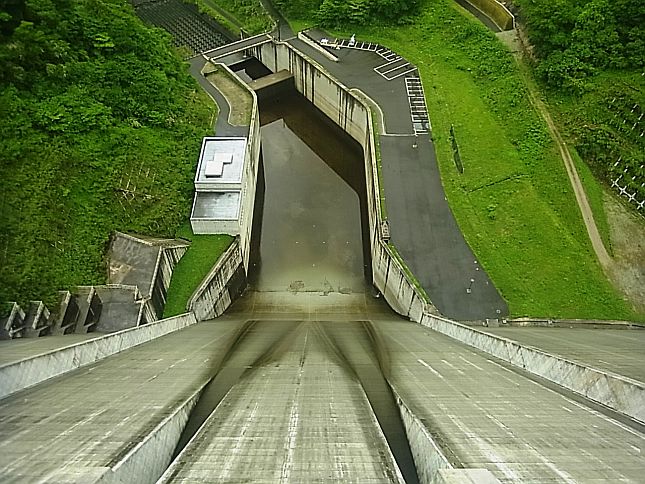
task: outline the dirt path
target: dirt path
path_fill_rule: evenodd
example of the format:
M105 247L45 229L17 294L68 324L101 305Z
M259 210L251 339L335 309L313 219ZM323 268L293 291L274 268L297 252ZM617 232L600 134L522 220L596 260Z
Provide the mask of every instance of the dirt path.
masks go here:
M638 312L645 312L645 290L643 284L645 280L645 243L633 243L645 237L645 226L632 218L622 206L609 195L605 197L605 206L611 230L610 236L615 257L611 257L603 243L583 186L568 148L553 121L546 106L539 96L537 91L521 66L523 56L526 55L527 46L517 36L516 32L511 31L498 34L499 39L509 47L518 63L531 103L544 119L552 137L558 147L581 213L592 247L603 270L613 284L631 303Z
M545 105L540 98L522 65L524 55L528 55L526 44L521 40L517 31L508 31L497 34L498 38L509 47L518 65L520 74L527 89L531 103L546 122L552 138L557 144L579 207L584 223L595 253L604 271L609 275L611 271L613 262L603 243L594 219L593 214L573 160L566 144L554 123Z
M604 245L593 216L592 210L589 204L585 191L566 143L562 138L549 113L545 105L538 97L531 86L529 82L525 82L531 103L541 115L547 124L549 130L553 139L556 143L560 152L563 161L581 213L583 218L584 223L595 253L604 271L609 275L612 271L613 262Z

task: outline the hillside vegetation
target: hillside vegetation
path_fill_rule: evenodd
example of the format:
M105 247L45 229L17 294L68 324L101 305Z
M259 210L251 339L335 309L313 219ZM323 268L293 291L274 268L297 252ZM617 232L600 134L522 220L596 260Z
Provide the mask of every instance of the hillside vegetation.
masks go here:
M536 55L536 71L565 132L581 156L599 178L609 185L615 180L639 201L645 200L645 11L642 0L556 0L514 0L521 8L521 15ZM632 199L631 208L637 207Z
M135 16L127 0L9 0L0 14L0 269L0 300L54 299L56 290L82 285L106 282L105 248L114 229L170 238L189 214L194 166L201 142L216 114L211 102L196 90L196 85L172 49L170 38L160 30L145 27Z
M337 34L347 37L355 32L359 40L375 41L391 48L418 66L423 81L443 183L452 209L467 240L507 301L513 316L627 319L636 317L607 280L594 255L561 159L545 125L530 103L521 74L511 55L492 33L450 0L435 0L427 3L413 20L404 25L350 26ZM461 175L453 163L449 132L454 127L465 170ZM307 17L297 17L295 22L302 23Z
M424 0L354 0L350 1L342 0L275 0L274 2L284 15L291 20L298 20L308 22L314 21L325 27L341 27L349 25L361 26L375 23L382 24L401 24L409 22L419 11Z
M273 21L267 13L259 0L183 0L187 3L192 3L197 5L199 9L212 17L224 27L239 37L242 29L248 35L255 35L272 29L273 25Z

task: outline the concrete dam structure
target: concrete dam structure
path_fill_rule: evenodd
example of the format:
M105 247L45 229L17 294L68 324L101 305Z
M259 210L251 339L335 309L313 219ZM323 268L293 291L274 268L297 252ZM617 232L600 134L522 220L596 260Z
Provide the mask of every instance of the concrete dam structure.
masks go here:
M637 354L645 345L645 332L622 329L605 345L601 364L580 346L575 354L554 345L538 349L506 332L484 332L438 314L462 311L460 319L496 318L507 310L474 256L460 262L446 250L427 256L440 239L462 251L446 218L445 208L433 204L442 192L420 199L387 183L398 178L403 187L436 186L441 181L420 168L433 159L429 120L412 107L417 85L406 63L371 44L358 48L324 49L314 35L280 41L262 37L223 47L212 56L233 82L245 87L253 100L247 124L230 124L235 107L224 90L203 76L204 57L191 59L191 72L221 107L216 136L245 138L248 163L243 168L237 238L195 292L184 315L81 341L38 338L11 353L0 345L0 469L3 482L109 483L152 482L393 482L452 483L643 482L645 438L645 374L623 360L627 345ZM419 203L430 204L434 213L420 215L422 223L435 229L422 245L408 244L417 226L398 214ZM567 329L562 338L575 338L575 330ZM604 336L588 336L589 347ZM396 90L397 95L379 96L382 90Z

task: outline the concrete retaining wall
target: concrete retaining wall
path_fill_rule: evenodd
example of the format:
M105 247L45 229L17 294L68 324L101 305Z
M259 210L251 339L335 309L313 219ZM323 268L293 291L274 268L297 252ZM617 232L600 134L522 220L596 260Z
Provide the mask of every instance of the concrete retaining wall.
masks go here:
M455 468L441 449L436 443L423 421L419 419L400 397L396 390L392 388L402 420L418 474L419 481L423 484L499 484L498 480L488 469L473 469Z
M241 222L240 229L240 247L245 273L248 271L249 257L253 219L259 163L261 152L261 147L260 124L257 97L255 93L231 71L231 73L244 87L250 91L253 98L253 103L246 150L244 168L242 192L242 203L240 217Z
M206 383L182 403L154 429L146 435L145 439L139 443L129 452L112 468L112 472L104 474L101 479L95 482L103 484L112 484L133 482L133 476L136 476L136 481L145 484L152 484L160 478L170 463L176 446L187 422L191 412L197 402Z
M619 375L589 367L517 342L498 336L489 334L435 315L424 314L421 324L510 363L586 397L645 424L645 384Z
M198 321L193 314L189 313L145 325L113 333L16 362L0 367L0 399L26 388L30 387L51 378L96 362L104 358L194 324Z
M490 19L503 31L513 29L515 25L513 14L503 5L495 0L463 0L470 4L484 14Z
M438 482L437 479L439 469L453 469L453 466L435 442L423 423L409 408L401 398L393 387L393 391L405 430L415 464L420 482L424 484Z
M189 300L186 308L195 314L197 320L201 321L218 317L228 308L237 295L243 290L245 283L245 274L244 261L239 238L236 238L228 249L221 256Z
M394 310L416 322L420 321L423 311L428 310L426 298L414 285L403 266L395 256L392 250L381 238L381 228L384 218L381 211L380 196L375 137L372 116L368 103L374 103L363 96L359 96L338 81L320 65L288 44L283 43L269 42L253 49L253 55L274 72L286 69L294 75L294 82L296 89L359 143L363 147L365 167L373 278L374 285L383 293L387 301Z

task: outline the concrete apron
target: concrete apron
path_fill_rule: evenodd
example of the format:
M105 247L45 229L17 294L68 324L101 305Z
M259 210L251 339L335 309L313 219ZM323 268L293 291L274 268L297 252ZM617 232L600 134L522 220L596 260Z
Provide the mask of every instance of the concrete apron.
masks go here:
M49 379L97 362L107 357L197 323L193 312L182 315L158 321L141 326L124 330L53 350L45 353L3 365L0 369L0 399Z
M424 313L421 324L463 343L476 348L503 360L517 367L544 378L591 400L602 404L617 412L627 416L645 425L645 384L623 376L578 363L567 359L509 339L486 333L450 320Z

